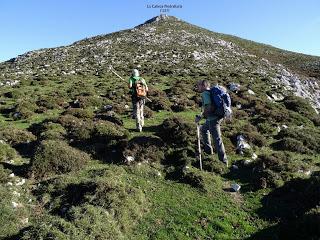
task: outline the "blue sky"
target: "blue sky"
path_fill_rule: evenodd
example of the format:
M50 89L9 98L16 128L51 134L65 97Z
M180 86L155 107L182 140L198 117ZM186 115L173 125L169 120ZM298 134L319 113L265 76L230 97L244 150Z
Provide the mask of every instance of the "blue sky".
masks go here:
M280 48L303 53L320 56L320 1L315 0L181 0L81 0L0 0L0 62L31 50L67 45L84 38L134 27L152 17L160 14L160 10L156 8L147 8L147 4L151 5L172 4L181 4L183 9L171 9L168 14L178 17L186 21L213 31L235 35L247 39L272 45Z

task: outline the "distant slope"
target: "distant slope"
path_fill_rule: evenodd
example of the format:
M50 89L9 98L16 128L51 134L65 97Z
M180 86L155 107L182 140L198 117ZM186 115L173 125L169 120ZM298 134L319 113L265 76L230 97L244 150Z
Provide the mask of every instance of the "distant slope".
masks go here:
M221 34L221 36L224 40L232 42L245 49L249 52L262 58L265 58L272 62L281 64L285 66L291 70L308 77L312 77L320 79L320 57L303 54L294 52L288 51L274 47L270 45L263 44L233 36L231 35Z

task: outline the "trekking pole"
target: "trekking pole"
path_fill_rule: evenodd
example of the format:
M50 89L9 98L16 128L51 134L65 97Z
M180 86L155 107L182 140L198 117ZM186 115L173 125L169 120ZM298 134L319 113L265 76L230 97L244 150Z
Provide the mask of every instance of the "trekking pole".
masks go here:
M111 71L113 73L117 76L122 80L125 81L118 73L114 71L112 66L110 64L109 68ZM152 102L152 100L147 97L144 98L150 102Z
M197 132L198 148L198 154L200 166L200 170L202 171L202 164L201 149L200 134L200 126L198 122L197 124Z

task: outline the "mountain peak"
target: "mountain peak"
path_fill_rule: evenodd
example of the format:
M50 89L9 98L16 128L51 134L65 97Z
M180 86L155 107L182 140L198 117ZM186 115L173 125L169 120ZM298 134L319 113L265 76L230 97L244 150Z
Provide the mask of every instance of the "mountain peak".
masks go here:
M170 16L166 14L161 14L159 15L154 17L148 20L142 24L138 25L137 27L143 26L149 24L156 22L166 21L171 20L180 21L180 19L173 16Z

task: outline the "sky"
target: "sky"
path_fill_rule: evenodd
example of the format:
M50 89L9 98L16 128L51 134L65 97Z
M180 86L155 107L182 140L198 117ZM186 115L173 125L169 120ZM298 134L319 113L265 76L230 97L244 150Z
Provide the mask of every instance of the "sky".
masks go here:
M182 5L182 8L169 9L168 15L175 16L190 23L218 32L228 34L263 43L287 50L313 55L320 56L320 0L165 0L51 0L0 0L0 62L10 59L31 50L69 45L84 38L131 28L142 23L155 16L160 14L160 9L154 5Z

